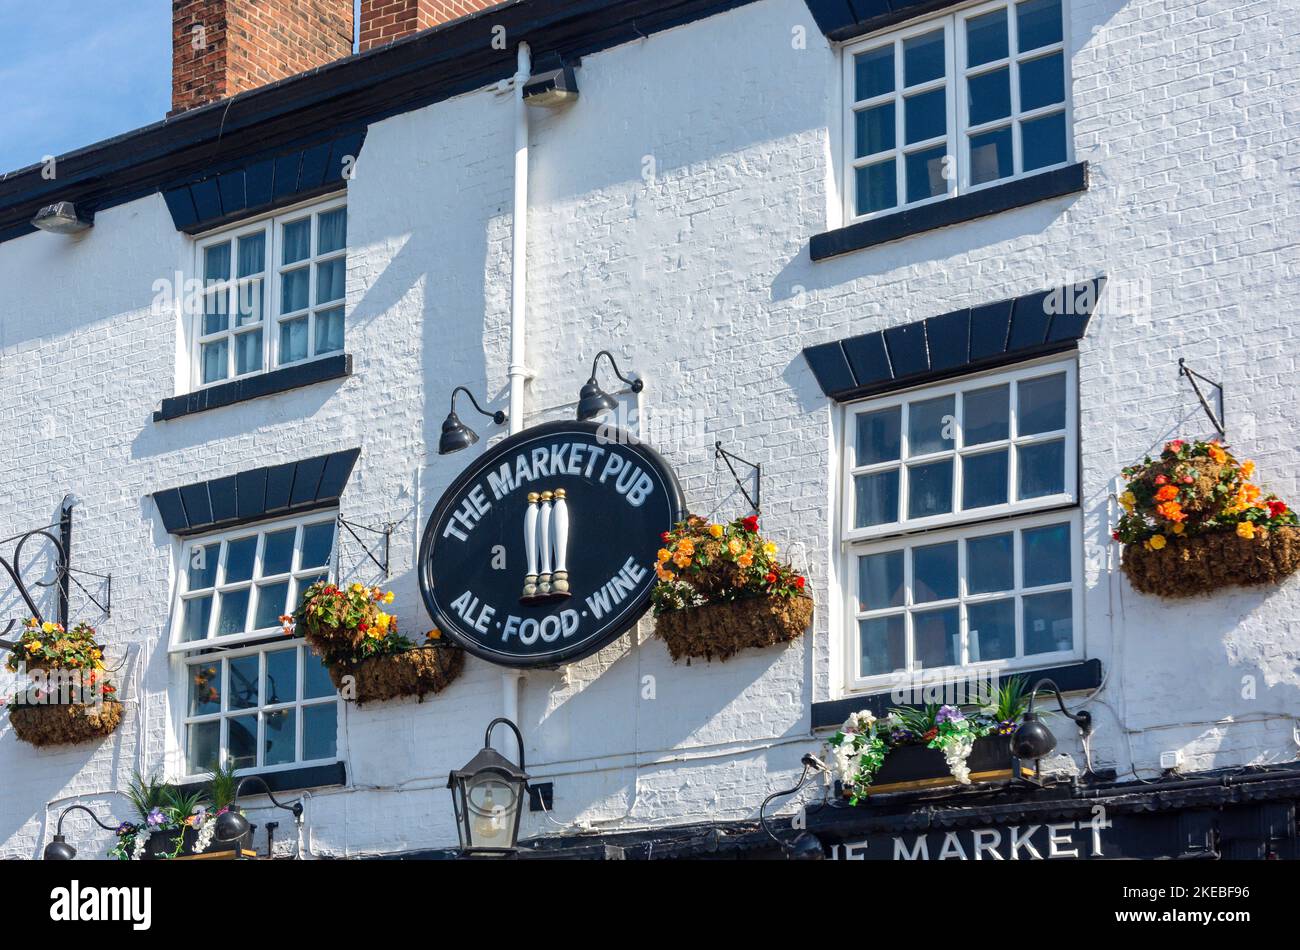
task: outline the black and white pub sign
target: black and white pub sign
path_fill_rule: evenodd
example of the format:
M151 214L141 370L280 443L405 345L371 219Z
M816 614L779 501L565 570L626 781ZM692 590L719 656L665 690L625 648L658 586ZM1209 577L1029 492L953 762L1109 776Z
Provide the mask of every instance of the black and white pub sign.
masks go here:
M662 534L684 518L684 498L673 471L659 454L614 427L594 422L563 422L542 424L503 440L463 472L440 499L426 526L419 555L419 579L426 608L442 633L474 654L495 663L515 667L555 666L590 655L631 628L647 609L656 579L654 565Z

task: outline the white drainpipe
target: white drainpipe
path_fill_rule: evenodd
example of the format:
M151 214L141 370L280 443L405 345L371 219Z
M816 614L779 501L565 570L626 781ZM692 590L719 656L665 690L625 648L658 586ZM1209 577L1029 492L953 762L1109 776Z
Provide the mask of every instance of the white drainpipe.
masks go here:
M527 43L520 43L518 49L518 63L513 85L515 104L515 146L512 260L512 298L509 379L509 430L512 435L524 429L524 386L530 375L526 363L526 310L529 132L528 108L524 99L524 87L531 75L531 53ZM516 724L519 719L519 695L522 677L520 670L510 669L503 673L503 715Z

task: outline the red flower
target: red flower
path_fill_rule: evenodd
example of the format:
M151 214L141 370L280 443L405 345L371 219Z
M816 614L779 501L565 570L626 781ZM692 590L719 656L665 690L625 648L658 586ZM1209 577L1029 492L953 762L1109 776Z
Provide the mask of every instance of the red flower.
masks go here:
M758 518L755 514L747 517L743 521L743 525L745 530L752 533L756 533L758 529Z
M770 585L775 583L777 579L776 574L770 572L765 575L765 581Z
M806 581L804 577L800 576L796 576L794 579L794 586L800 590L804 589Z
M928 742L932 740L937 736L938 732L937 728L932 728L926 732L922 738L924 742Z
M369 629L369 625L365 622L361 622L358 626L358 630L363 633L364 633Z
M1267 502L1270 516L1274 518L1279 517L1287 513L1288 509L1286 503L1277 500Z
M669 542L670 538L670 533L666 531L661 534L661 540L665 543Z
M1117 542L1121 539L1118 531L1114 531L1112 534L1112 539Z

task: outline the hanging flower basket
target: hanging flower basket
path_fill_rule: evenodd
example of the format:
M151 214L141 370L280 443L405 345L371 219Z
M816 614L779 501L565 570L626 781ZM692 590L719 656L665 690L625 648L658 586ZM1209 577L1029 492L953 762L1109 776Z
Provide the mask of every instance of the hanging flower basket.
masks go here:
M412 648L403 652L377 656L355 662L331 663L328 668L332 680L343 696L359 705L413 696L422 702L426 695L439 693L460 676L464 666L464 650L452 647Z
M10 708L10 722L17 738L36 747L72 745L101 740L116 730L122 721L123 709L121 702L110 700L95 705L73 704L19 704Z
M1167 443L1158 460L1147 456L1142 463L1123 470L1129 485L1118 501L1125 510L1112 537L1124 544L1123 569L1136 591L1172 598L1187 597L1232 585L1276 584L1300 568L1300 522L1293 511L1274 495L1266 495L1251 482L1255 469L1253 461L1239 462L1219 441L1195 442L1176 440Z
M656 631L665 642L674 662L683 658L717 659L724 661L743 649L769 647L795 639L807 631L813 616L813 599L808 597L773 598L758 596L729 602L712 604L660 614L656 622Z
M787 564L775 560L777 545L759 535L756 515L725 524L713 524L693 515L670 532L664 532L656 566L658 581L652 594L658 635L664 640L675 662L683 657L726 660L744 648L772 646L795 639L807 631L813 616L813 599L805 593L805 579Z

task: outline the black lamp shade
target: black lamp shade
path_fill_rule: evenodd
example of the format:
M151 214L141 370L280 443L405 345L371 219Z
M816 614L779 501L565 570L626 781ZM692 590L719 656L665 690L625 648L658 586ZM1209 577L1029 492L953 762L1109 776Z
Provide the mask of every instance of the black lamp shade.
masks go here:
M1056 738L1035 713L1026 713L1022 721L1012 736L1012 750L1016 757L1023 760L1041 759L1051 753L1056 747Z
M452 792L458 832L463 853L467 855L505 857L516 853L523 803L527 796L527 775L490 747L485 747L464 768L452 772L447 783Z
M73 860L77 854L74 847L67 843L65 837L61 834L56 834L51 843L47 845L44 851L44 860Z
M604 392L593 376L581 389L577 410L577 417L579 421L588 421L616 408L618 404L611 396Z
M475 444L479 439L477 434L460 420L454 409L443 423L439 446L439 455L447 455L465 449Z
M227 843L241 839L247 834L250 828L248 821L237 808L233 806L217 818L213 836L220 842Z
M825 852L820 840L810 833L804 831L797 836L787 852L787 857L791 860L825 860Z

